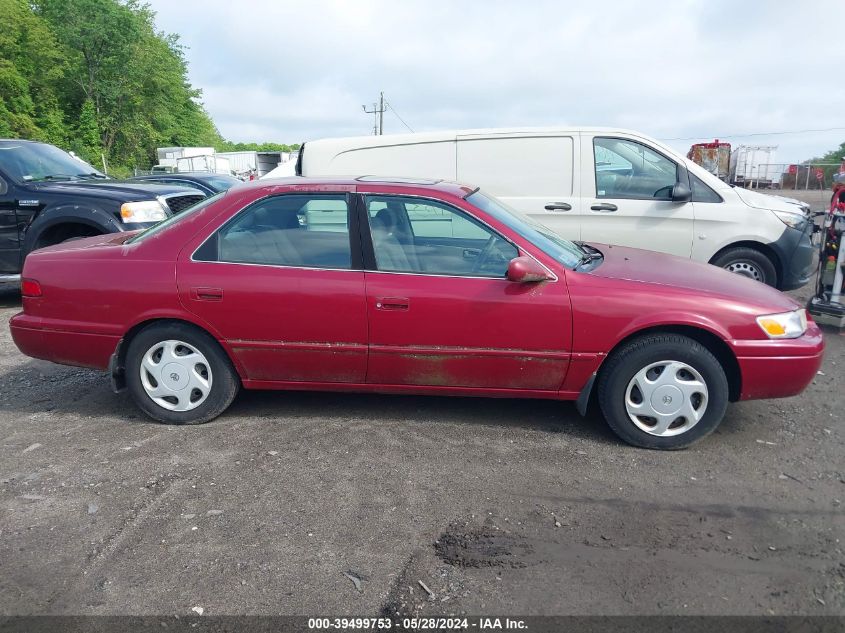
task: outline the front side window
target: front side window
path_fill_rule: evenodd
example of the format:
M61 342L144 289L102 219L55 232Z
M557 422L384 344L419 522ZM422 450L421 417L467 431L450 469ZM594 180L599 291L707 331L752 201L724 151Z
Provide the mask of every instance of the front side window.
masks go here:
M451 206L430 200L396 196L368 196L366 201L376 263L380 271L446 275L505 278L509 261L519 255L516 247L494 231L469 215Z
M195 255L197 260L327 269L351 269L351 255L348 208L344 194L328 195L281 195L264 199L252 204L221 228Z
M625 139L597 137L594 140L594 153L596 192L597 198L617 198L671 200L672 190L677 181L677 165L672 161L642 144Z

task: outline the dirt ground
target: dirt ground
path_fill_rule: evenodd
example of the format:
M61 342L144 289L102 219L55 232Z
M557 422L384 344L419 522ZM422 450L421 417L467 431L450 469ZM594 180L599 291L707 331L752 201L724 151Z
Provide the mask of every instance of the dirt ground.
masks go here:
M0 308L0 614L188 614L197 606L207 614L379 615L384 614L845 614L845 524L844 393L845 337L828 329L825 365L810 388L798 398L732 404L720 430L690 450L666 453L632 448L617 441L595 412L583 420L570 403L295 393L242 393L224 417L202 427L166 427L145 420L124 394L114 395L104 374L27 359L12 344L6 321L20 308L17 297L5 295Z

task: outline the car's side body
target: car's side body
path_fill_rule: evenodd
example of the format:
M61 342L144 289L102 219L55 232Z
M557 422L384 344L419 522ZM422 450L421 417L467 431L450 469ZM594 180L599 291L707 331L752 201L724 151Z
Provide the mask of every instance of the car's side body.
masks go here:
M755 323L754 316L798 309L794 300L763 285L702 264L651 252L602 245L605 261L592 271L570 270L498 219L466 201L473 189L450 183L397 183L348 180L261 182L236 188L167 229L135 243L125 234L85 239L36 251L27 260L24 276L40 282L43 296L24 296L24 310L9 323L16 344L27 355L56 362L105 369L110 367L120 383L127 342L144 326L157 321L187 322L210 334L228 355L244 388L334 390L575 399L587 392L607 355L632 336L657 330L683 333L701 341L723 361L733 400L794 395L808 385L821 361L822 336L813 322L801 338L770 341ZM373 256L372 217L365 204L378 197L399 197L415 204L429 202L456 210L505 239L520 255L532 258L548 272L548 280L520 285L502 277L381 271ZM203 259L203 248L258 204L295 195L329 196L348 213L349 265L343 268L259 264Z
M582 128L512 128L324 139L307 142L300 152L297 174L308 177L368 174L384 176L412 176L472 182L570 240L607 243L668 253L702 262L718 263L726 252L747 247L769 260L776 278L767 280L768 284L787 290L807 284L813 272L812 222L803 221L797 230L787 225L771 211L803 215L807 213L798 202L731 187L673 149L641 133L625 130L586 127ZM691 188L692 199L678 201L652 194L678 180Z

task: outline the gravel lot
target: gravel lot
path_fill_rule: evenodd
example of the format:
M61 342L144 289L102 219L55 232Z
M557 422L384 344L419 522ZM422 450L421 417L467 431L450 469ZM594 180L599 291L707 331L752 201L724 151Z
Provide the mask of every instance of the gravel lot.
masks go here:
M615 439L595 412L583 420L570 403L355 395L244 392L224 416L202 427L165 427L144 420L125 394L113 395L104 374L27 359L12 344L6 321L20 308L17 297L5 295L0 306L0 614L188 614L197 605L208 615L253 613L322 615L437 614L845 614L843 407L845 337L829 329L823 372L800 398L735 404L717 433L686 452L662 453L628 447Z

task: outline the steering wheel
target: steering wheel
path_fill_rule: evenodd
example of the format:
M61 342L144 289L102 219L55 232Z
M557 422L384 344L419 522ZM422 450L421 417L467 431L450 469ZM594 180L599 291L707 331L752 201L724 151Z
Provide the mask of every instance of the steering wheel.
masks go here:
M654 198L660 198L664 200L664 196L660 193L665 191L667 195L665 199L671 199L671 193L674 188L674 185L669 185L662 187L655 191L653 195Z
M479 273L484 267L491 256L496 246L498 240L496 236L491 236L484 245L472 268L472 273Z

